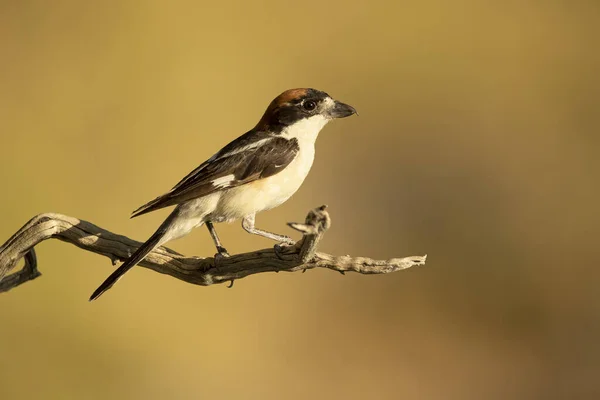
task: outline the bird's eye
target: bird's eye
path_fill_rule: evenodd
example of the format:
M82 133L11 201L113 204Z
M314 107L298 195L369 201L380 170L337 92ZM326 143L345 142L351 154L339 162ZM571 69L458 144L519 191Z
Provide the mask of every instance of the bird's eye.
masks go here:
M303 103L303 108L308 111L311 111L315 109L316 107L316 103L313 101L307 101Z

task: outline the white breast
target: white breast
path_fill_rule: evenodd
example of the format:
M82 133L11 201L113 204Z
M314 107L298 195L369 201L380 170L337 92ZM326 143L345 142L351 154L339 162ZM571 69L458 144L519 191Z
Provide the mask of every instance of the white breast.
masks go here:
M300 121L284 130L280 136L287 138L297 138L299 146L299 152L291 163L280 172L270 177L235 188L229 189L223 192L216 208L212 215L215 220L234 220L279 206L293 195L299 188L308 174L314 159L316 139L320 131L329 120L319 115Z

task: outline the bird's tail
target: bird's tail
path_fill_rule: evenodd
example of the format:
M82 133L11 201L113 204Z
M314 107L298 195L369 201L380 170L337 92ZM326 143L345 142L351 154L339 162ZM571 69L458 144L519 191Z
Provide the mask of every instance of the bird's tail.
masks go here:
M89 300L91 301L96 299L109 289L128 271L144 259L152 251L161 244L165 242L166 236L176 217L176 211L174 211L163 223L155 233L133 253L131 257L128 259L117 269L94 291Z

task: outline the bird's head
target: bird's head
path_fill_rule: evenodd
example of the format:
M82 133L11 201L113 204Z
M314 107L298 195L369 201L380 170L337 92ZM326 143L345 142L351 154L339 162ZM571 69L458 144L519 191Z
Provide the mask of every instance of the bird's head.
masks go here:
M328 122L333 119L344 118L356 114L356 110L351 106L333 99L325 92L309 88L301 88L287 90L278 96L272 101L258 124L256 128L270 131L274 133L281 133L289 130L295 126L318 131Z

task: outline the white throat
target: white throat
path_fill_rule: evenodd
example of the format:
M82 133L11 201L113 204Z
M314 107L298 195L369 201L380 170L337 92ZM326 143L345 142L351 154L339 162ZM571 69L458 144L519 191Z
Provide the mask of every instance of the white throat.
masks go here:
M301 148L307 145L313 146L320 131L330 120L321 115L316 115L314 116L300 120L284 129L280 136L288 139L295 138L298 140L300 148Z

